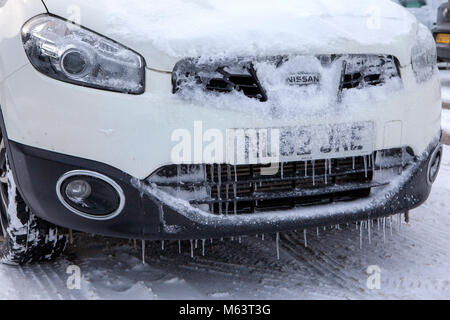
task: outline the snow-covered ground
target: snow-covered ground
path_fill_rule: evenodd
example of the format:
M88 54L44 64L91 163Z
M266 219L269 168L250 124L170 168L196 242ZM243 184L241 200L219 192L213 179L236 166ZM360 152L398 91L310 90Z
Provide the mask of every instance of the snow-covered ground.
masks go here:
M397 220L394 218L393 235L387 228L387 240L383 242L383 232L375 226L371 245L365 230L363 248L359 248L360 232L353 226L321 230L318 238L313 230L308 233L308 247L305 249L303 232L281 234L280 261L276 257L275 237L266 235L264 240L254 237L243 238L241 242L228 240L222 242L216 239L212 245L208 239L205 245L205 256L202 256L202 242L198 241L198 247L191 258L189 242L182 243L182 254L178 254L178 242L166 242L163 251L161 242L147 243L146 264L142 264L140 256L140 243L135 249L132 242L82 235L77 236L68 256L53 263L18 267L0 266L0 299L233 299L395 299L450 299L450 147L446 147L442 170L428 202L412 212L410 226L403 223L401 229L397 231ZM82 276L80 290L68 290L67 285L67 268L72 265L79 266ZM366 283L369 276L366 272L368 267L375 265L381 269L381 289L369 290Z

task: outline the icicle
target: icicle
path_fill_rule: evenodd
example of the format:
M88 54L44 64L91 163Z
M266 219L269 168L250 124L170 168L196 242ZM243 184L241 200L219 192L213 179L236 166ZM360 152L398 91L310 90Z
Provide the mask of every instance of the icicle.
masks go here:
M360 225L360 249L362 249L363 241L363 222L361 222Z
M352 157L352 169L355 170L356 166L356 164L355 157Z
M265 235L263 233L262 235L262 241L266 240L265 239Z
M372 153L371 157L372 171L375 171L375 153Z
M305 248L309 247L308 246L307 239L307 231L308 230L304 229L304 240Z
M162 250L164 251L165 249L165 242L166 241L162 240L161 245Z
M210 242L211 246L213 243L213 239L211 237Z
M69 231L69 241L70 245L73 245L74 240L73 237L73 232L71 228Z
M238 178L237 171L237 167L235 164L234 167L235 183L233 184L234 202L234 214L237 215L237 200L236 202L237 194L237 186Z
M369 244L371 244L371 222L372 221L368 220L368 236Z
M238 238L238 243L241 244L242 242L242 238L240 235Z
M226 193L226 198L227 202L226 202L225 207L226 213L225 213L228 217L229 209L229 183L231 180L231 169L230 165L227 165L227 176Z
M312 173L313 187L315 184L315 162L313 159L312 164Z
M383 220L383 240L385 244L386 241L386 217L384 217Z
M202 239L202 256L205 256L205 239Z
M226 188L226 200L227 200L225 204L225 215L228 216L229 210L229 186L227 183Z
M328 184L327 169L328 164L328 160L325 160L324 171L324 176L325 184Z
M393 232L392 221L392 217L393 216L389 217L390 230L390 234L392 238Z
M195 243L195 249L199 248L198 247L198 241L196 238Z
M218 183L217 188L218 196L218 200L222 200L221 195L221 187L222 181L221 166L219 163L218 166L217 170L218 176ZM220 202L218 203L219 209L219 215L222 215L222 202Z
M142 263L145 264L145 240L142 240Z
M281 162L281 179L284 179L284 164L285 163Z
M178 249L180 255L182 253L181 246L181 240L178 240Z
M317 226L316 233L318 239L320 235L319 229Z
M380 218L377 218L377 228L379 232L380 230Z
M308 161L305 161L305 177L309 176L308 175L308 171L307 173L308 167Z
M256 183L254 183L254 189L253 187L254 193L257 193L258 188ZM256 206L258 206L258 200L256 200L255 203ZM251 184L250 185L251 187Z
M195 257L194 256L194 247L193 240L190 240L190 244L191 258Z
M280 255L279 244L280 236L279 238L279 233L276 233L276 246L277 260L280 260Z
M368 176L368 172L367 161L366 156L363 156L364 162L365 178L369 177Z
M177 165L177 191L180 192L181 190L181 166L179 165Z

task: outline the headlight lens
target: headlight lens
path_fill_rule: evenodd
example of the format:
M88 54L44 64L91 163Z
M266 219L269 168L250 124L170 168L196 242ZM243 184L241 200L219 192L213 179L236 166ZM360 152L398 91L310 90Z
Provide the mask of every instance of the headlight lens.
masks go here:
M412 67L416 77L417 83L422 83L430 80L437 70L437 51L435 42L433 37L429 29L420 23L418 30L416 42L412 49Z
M140 55L127 48L93 32L59 18L47 15L42 15L34 18L25 24L22 30L22 37L25 50L32 65L40 72L52 78L79 85L100 89L133 94L142 94L145 89L145 61Z

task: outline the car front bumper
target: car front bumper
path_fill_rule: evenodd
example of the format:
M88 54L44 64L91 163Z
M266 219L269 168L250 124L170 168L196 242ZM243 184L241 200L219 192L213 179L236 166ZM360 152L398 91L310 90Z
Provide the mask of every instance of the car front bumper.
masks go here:
M12 141L8 141L10 162L14 170L18 187L26 202L36 215L59 226L81 231L116 237L156 240L161 239L198 239L277 232L339 224L388 216L410 210L422 204L429 196L431 189L427 174L431 155L440 145L440 138L435 138L421 155L415 157L412 163L386 185L372 189L369 197L346 203L337 203L280 211L240 215L219 216L202 211L169 196L160 190L154 188L144 180L140 180L110 166L97 162L55 153L23 145ZM63 206L56 194L55 187L59 178L67 172L80 169L94 171L110 177L123 189L126 201L123 211L113 219L102 221L83 218L73 213Z
M217 237L244 234L265 233L341 223L403 212L424 203L432 187L426 182L427 154L439 144L435 137L441 126L441 98L439 78L437 74L427 83L417 84L411 65L401 66L402 89L389 91L374 89L369 96L352 103L338 105L325 112L295 112L286 117L264 114L254 109L250 99L243 100L243 105L229 104L215 105L182 99L172 93L172 74L147 69L146 91L143 95L133 96L80 87L57 81L40 74L31 65L26 65L6 79L0 88L4 135L8 137L11 163L14 169L18 186L28 206L40 217L57 225L77 230L117 237L151 239L183 239ZM174 145L173 134L180 129L195 133L195 125L199 120L205 132L211 129L219 131L225 136L228 129L279 128L366 122L374 123L373 150L378 151L409 146L415 155L421 155L411 167L387 186L374 189L370 197L352 202L249 215L229 216L217 216L200 211L178 201L169 201L162 195L149 189L144 181L159 168L173 164L172 153ZM117 217L101 221L88 219L75 214L66 208L57 197L56 186L61 175L74 170L87 170L97 172L113 179L123 189L126 202L123 210Z
M450 61L450 45L444 44L437 44L437 53L438 59L439 59L446 62L449 61Z

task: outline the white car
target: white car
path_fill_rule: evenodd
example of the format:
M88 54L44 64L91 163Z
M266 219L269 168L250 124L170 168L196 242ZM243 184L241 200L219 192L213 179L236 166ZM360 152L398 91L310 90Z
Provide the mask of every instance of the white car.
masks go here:
M0 65L2 226L5 239L0 257L4 263L17 264L54 258L65 249L69 229L116 237L149 240L186 240L281 232L381 218L405 212L424 203L438 174L441 157L441 100L434 39L429 30L402 7L390 1L364 0L293 1L253 0L244 1L138 0L0 0Z

